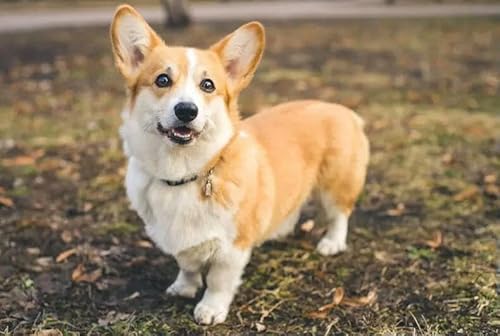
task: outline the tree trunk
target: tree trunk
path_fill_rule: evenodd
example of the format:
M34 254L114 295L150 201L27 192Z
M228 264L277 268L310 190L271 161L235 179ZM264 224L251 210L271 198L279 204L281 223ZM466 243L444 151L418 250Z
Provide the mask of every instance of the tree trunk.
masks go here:
M167 23L166 21L167 26L172 27L180 28L189 25L190 21L188 0L161 0L162 3L166 11L167 17Z

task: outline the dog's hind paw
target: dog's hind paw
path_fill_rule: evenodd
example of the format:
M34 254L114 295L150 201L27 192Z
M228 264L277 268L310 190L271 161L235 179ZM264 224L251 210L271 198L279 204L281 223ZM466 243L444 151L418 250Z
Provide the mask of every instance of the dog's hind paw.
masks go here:
M321 255L326 256L334 255L344 251L348 248L347 247L345 240L339 240L341 239L336 240L325 237L318 243L317 248L317 250Z

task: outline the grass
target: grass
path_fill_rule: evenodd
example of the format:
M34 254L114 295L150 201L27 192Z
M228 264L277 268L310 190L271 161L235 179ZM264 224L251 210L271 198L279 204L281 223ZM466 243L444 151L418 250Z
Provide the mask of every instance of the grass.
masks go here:
M167 298L162 292L177 274L175 262L148 243L139 218L129 209L122 184L125 164L117 134L124 83L113 66L105 29L73 29L0 36L0 77L0 196L13 201L13 206L0 206L0 335L23 334L34 332L70 335L229 334L274 334L473 334L492 335L500 333L498 289L496 275L496 239L498 235L500 150L499 87L500 51L495 43L500 38L500 27L497 19L451 20L378 20L268 24L268 49L254 81L241 99L242 114L249 115L267 105L298 98L318 98L342 103L355 109L365 118L373 152L367 184L351 222L347 253L326 259L313 252L322 230L318 227L281 241L267 243L255 250L226 323L215 327L200 327L191 320L195 301ZM226 25L195 25L187 30L162 32L168 43L206 46L235 27ZM373 304L354 307L339 304L321 316L310 314L331 301L336 288L344 288L346 297L355 298L376 290L377 298ZM71 281L79 264L89 274L98 269L100 275L91 281ZM74 248L76 252L60 263L55 260L60 253ZM315 216L313 204L305 209L303 219ZM443 236L436 244L436 234Z

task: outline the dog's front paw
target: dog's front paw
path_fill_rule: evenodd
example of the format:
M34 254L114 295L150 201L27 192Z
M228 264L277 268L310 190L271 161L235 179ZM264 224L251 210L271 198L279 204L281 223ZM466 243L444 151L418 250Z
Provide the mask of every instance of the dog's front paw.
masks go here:
M229 310L225 307L209 305L203 302L199 302L195 308L194 313L194 317L197 323L205 325L213 325L218 324L224 322L226 318Z
M179 296L187 298L193 298L195 297L198 290L200 284L194 283L195 282L180 281L178 278L175 282L166 289L166 294L173 296Z
M337 254L346 250L347 248L345 240L339 239L332 239L325 237L320 240L317 246L317 250L321 255L326 256L333 255Z

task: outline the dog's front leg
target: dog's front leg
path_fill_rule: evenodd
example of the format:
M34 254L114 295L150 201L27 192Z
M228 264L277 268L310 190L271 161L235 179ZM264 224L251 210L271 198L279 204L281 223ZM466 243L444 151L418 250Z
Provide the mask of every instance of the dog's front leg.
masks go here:
M207 286L203 298L196 306L194 312L194 316L196 321L201 324L216 324L224 322L228 313L230 305L241 280L241 276L251 254L251 249L242 250L232 246L227 248L219 250L212 261L206 279Z
M175 281L167 288L166 293L169 295L186 297L187 298L194 298L198 290L203 284L202 279L201 273L198 271L188 271L181 269L180 270Z

